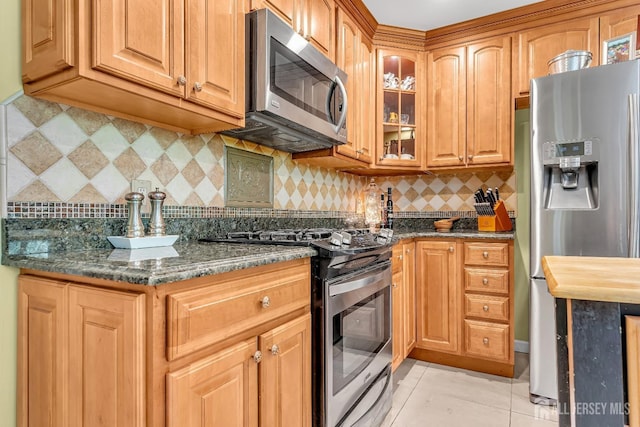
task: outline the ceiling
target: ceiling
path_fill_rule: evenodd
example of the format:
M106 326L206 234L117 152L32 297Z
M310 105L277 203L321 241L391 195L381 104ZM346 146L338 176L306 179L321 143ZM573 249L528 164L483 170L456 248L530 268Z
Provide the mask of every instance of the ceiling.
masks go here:
M389 25L420 30L429 30L515 8L532 3L536 3L542 0L362 0L379 24Z

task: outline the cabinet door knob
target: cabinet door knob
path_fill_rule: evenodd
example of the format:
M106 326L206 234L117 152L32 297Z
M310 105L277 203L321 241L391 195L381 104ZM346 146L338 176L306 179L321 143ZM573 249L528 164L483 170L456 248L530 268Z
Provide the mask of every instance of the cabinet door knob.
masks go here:
M400 254L398 257L399 260L402 260L403 258L402 254L401 256Z
M489 257L489 253L486 251L484 251L483 254L482 254L485 259Z
M488 305L484 305L483 307L483 311L487 312L489 311L489 307Z
M471 160L469 161L473 160L473 155L468 155L468 160Z
M267 296L265 296L261 301L262 307L264 308L268 308L270 305L270 298Z
M483 343L484 345L488 345L489 343L489 339L488 337L484 337L483 339Z
M270 350L273 355L278 355L279 353L279 346L275 344L271 347L271 349Z
M452 246L450 246L448 250L449 250L450 253L453 253L454 251L454 247Z
M185 86L187 82L187 81L185 76L179 76L177 80L177 82L179 86Z
M306 41L310 41L311 40L311 36L308 34L306 35L303 36L303 37Z
M199 82L195 82L194 85L194 89L197 93L198 92L202 91L202 87L203 88L201 83Z
M464 160L463 156L458 156L459 161L462 162Z
M397 284L395 283L393 283L392 286L393 288L397 288Z
M483 285L487 285L489 283L488 278L487 279L486 277L482 279L482 281Z
M255 352L253 356L253 361L254 359L255 363L260 363L262 359L262 352L258 350L258 351Z
M410 253L410 249L406 249L406 253L409 254Z

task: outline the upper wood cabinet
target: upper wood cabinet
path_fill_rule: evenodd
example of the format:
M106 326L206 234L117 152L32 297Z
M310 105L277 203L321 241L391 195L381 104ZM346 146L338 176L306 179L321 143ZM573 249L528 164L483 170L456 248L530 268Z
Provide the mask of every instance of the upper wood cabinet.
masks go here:
M548 67L547 62L551 59L567 50L589 50L593 55L592 67L599 64L600 45L599 40L599 17L589 17L565 21L554 24L541 26L519 33L518 58L518 73L517 94L523 95L529 93L531 79L548 75Z
M297 32L317 48L325 55L331 59L335 60L335 0L251 0L251 10L264 8L268 8L274 12L286 22Z
M356 24L342 9L338 9L337 16L338 39L337 58L336 62L339 68L346 72L348 77L346 85L348 97L347 124L347 143L336 147L337 152L351 158L360 160L368 165L372 160L371 146L373 135L371 123L375 119L372 99L368 96L374 89L375 58L373 48Z
M319 166L343 169L363 169L368 167L372 161L375 129L372 125L375 121L375 104L370 95L375 92L375 52L369 39L358 26L355 20L339 7L336 12L337 20L337 38L336 63L347 75L347 80L345 86L347 93L347 143L324 149L292 154L293 160Z
M375 165L381 169L415 169L420 171L424 166L425 126L423 113L425 86L425 76L424 53L419 51L392 49L378 49L377 66L377 127Z
M428 79L426 92L427 102L427 169L470 167L490 165L508 165L512 163L512 147L511 122L512 116L511 93L511 38L507 36L465 45L434 50L428 53L427 68Z
M237 0L205 1L187 4L183 1L150 1L75 2L73 7L66 1L24 0L23 5L23 84L27 94L69 104L188 133L216 131L244 126L244 71L245 3Z
M640 5L618 9L601 17L600 18L600 43L606 40L626 34L637 30L638 24L638 17L640 14Z
M72 2L66 1L22 0L22 82L30 82L64 70L73 67L77 64L77 53L74 48L74 28L71 24L75 15Z

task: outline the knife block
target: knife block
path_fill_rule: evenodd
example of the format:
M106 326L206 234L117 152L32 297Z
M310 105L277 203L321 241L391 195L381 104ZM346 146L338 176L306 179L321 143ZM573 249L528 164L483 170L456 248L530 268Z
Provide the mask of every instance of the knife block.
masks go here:
M488 231L492 232L499 231L508 231L512 230L512 224L502 200L498 200L494 206L495 215L485 216L478 216L478 231Z

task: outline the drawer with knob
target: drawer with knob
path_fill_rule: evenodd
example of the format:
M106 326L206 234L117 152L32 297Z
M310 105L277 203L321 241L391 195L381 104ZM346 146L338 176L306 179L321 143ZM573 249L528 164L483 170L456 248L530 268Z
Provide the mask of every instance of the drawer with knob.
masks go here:
M301 308L310 305L310 278L308 264L285 269L263 270L263 274L224 281L212 281L210 286L174 293L167 296L167 356L169 360L175 359Z
M509 322L509 298L505 297L471 294L465 294L465 306L464 304L465 317L473 317L491 320Z
M508 361L510 353L509 336L510 338L510 328L508 324L503 324L470 320L464 320L464 351L466 355L502 361Z
M481 292L505 294L509 294L509 270L495 269L483 269L464 267L464 283L465 291L470 292Z
M473 242L464 242L464 259L465 265L480 265L504 267L508 267L509 263L509 247L508 243L495 243Z

